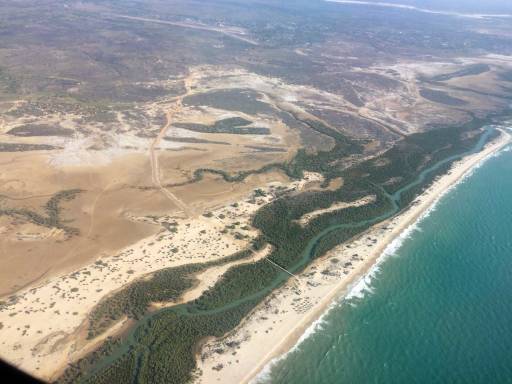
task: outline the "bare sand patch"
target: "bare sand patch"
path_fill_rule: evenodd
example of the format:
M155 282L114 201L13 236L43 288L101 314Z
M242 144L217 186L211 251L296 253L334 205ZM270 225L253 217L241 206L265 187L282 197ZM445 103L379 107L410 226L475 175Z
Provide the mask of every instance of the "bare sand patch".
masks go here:
M71 270L97 258L100 254L114 251L156 232L158 228L146 224L136 223L125 219L124 214L137 202L136 206L143 210L146 203L149 211L154 210L171 212L175 209L167 201L164 206L152 192L139 192L126 185L144 178L146 159L135 156L97 168L82 167L56 171L46 165L46 156L42 155L8 154L2 153L0 159L10 158L13 166L5 167L0 179L23 180L23 188L12 189L12 183L0 192L10 197L0 200L0 206L5 209L25 209L44 214L43 206L53 194L63 190L78 188L84 190L73 200L62 204L61 217L70 226L78 229L80 234L64 240L49 228L33 225L19 218L2 216L3 222L8 223L5 235L0 240L0 251L3 256L0 262L0 295L9 294L30 282L35 282L43 270L52 275ZM16 233L28 233L34 234L30 238L17 236ZM124 161L130 161L137 172L132 169L127 169Z
M339 177L332 179L329 183L326 189L333 191L338 189L342 187L343 185L343 178Z
M372 203L376 200L376 195L369 195L371 196L366 196L362 198L352 202L338 202L333 204L328 208L316 210L305 214L301 217L298 221L301 226L306 226L309 222L317 217L327 213L345 209L351 207L358 207Z
M266 245L262 250L253 253L252 257L208 269L196 275L197 283L193 288L185 292L183 296L176 301L172 302L164 302L152 303L153 308L158 309L192 301L198 298L211 287L213 287L217 281L219 281L227 270L235 266L256 262L268 256L272 249L270 245Z

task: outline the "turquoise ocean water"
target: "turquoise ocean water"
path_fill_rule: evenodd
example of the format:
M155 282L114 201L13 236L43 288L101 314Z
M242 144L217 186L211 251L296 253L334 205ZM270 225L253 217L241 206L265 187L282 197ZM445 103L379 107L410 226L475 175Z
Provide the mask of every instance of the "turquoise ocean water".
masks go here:
M304 340L282 359L272 364L258 377L258 382L267 383L321 384L328 383L512 383L512 151L504 150L484 163L444 196L430 213L420 221L401 243L373 272L362 289L356 289L349 297L333 306Z

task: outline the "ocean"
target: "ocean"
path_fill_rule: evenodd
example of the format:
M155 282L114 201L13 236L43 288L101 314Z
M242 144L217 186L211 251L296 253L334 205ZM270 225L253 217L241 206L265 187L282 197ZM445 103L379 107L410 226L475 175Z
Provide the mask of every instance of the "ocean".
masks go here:
M334 304L292 351L269 365L255 381L261 383L321 384L326 383L512 383L512 152L509 148L490 158L442 197L434 207L387 250L387 256L346 298Z

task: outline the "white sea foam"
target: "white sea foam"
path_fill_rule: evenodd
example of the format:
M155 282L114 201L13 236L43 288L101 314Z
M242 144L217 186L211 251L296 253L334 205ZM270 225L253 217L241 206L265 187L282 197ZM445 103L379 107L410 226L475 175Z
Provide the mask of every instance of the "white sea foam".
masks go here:
M411 238L414 232L421 232L420 224L424 219L429 217L431 213L435 211L442 198L459 185L463 183L479 168L488 160L499 155L503 152L511 150L512 146L508 146L485 157L472 167L456 182L439 194L433 202L418 218L415 222L411 224L405 229L391 242L386 247L369 270L351 286L349 287L348 292L341 301L337 300L333 301L324 313L308 327L293 347L288 352L277 357L268 362L258 375L251 380L251 384L264 384L270 382L272 369L281 361L285 359L292 353L300 349L301 344L306 340L319 331L323 330L328 321L326 319L331 310L338 308L342 305L348 305L353 306L357 305L355 299L363 299L368 294L375 293L371 283L381 270L381 265L390 257L397 256L397 253L407 239Z
M373 265L372 266L365 275L364 275L350 287L347 294L342 301L349 301L353 299L363 299L367 294L371 294L375 291L372 286L372 282L381 270L381 265L391 256L395 256L406 240L410 238L415 231L419 231L419 222L429 215L430 210L428 210L414 223L409 226L396 237L393 241L389 243Z
M397 251L401 248L406 239L411 237L414 232L421 232L420 224L424 219L429 217L437 208L440 201L444 197L451 191L459 185L465 183L467 179L473 175L475 171L483 165L490 159L501 155L501 153L512 150L512 146L509 145L496 152L494 152L482 159L472 167L455 183L450 186L440 193L430 206L422 213L414 223L410 225L404 230L390 243L386 247L369 271L351 286L343 301L349 301L355 298L360 299L364 298L366 293L373 293L372 282L380 270L380 266L388 257L397 255ZM507 131L512 129L507 127Z
M373 289L371 286L372 279L377 275L380 270L380 266L385 259L390 255L394 255L401 246L403 242L415 229L415 225L411 225L394 240L388 245L376 262L365 275L360 278L356 283L349 288L349 292L345 297L342 302L347 301L347 305L355 305L348 300L358 298L362 299L366 293L373 293ZM326 311L306 329L295 345L286 353L271 360L250 383L253 384L261 384L268 383L271 378L271 374L273 367L286 358L292 353L300 349L302 343L316 333L322 330L327 323L326 319L331 310L340 306L340 302L336 300L329 305Z
M250 383L253 384L262 384L270 382L272 368L287 357L292 353L300 349L300 345L307 339L314 334L324 329L324 327L327 323L326 317L330 312L333 308L337 307L338 303L334 302L329 305L326 311L306 329L295 345L286 353L273 359L267 363L263 369L259 373Z
M436 10L418 7L410 5L401 4L390 2L376 2L352 0L325 0L331 2L350 5L361 5L379 7L396 8L406 10L432 14L437 15L450 16L468 18L484 19L487 18L511 18L512 16L511 14L493 14L471 13L466 13L450 11Z

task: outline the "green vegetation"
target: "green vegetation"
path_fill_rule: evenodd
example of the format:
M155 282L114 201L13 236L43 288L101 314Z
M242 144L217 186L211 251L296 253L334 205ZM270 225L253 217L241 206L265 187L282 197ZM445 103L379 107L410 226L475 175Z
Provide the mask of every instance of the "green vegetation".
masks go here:
M88 338L97 337L123 316L134 319L138 319L146 313L151 303L160 302L167 302L177 300L184 292L192 287L196 281L195 274L210 267L222 265L246 258L252 254L252 250L245 250L219 260L205 263L190 264L178 267L164 269L155 273L148 279L140 279L99 303L89 317L89 323ZM254 248L258 248L260 243L256 242Z
M469 104L461 99L454 97L450 96L448 93L441 91L424 88L420 90L420 95L424 98L431 101L451 106L461 106Z
M299 150L296 156L288 166L286 173L291 177L298 178L302 177L304 171L309 171L321 173L325 179L325 186L331 180L343 174L344 165L343 160L351 155L362 153L362 142L352 139L318 121L305 119L301 120L295 116L295 118L305 124L313 130L330 137L335 141L334 147L328 151L322 151L315 153L308 153L303 149Z
M430 80L437 82L450 80L454 78L469 76L473 76L481 74L489 71L490 69L489 65L485 64L472 64L474 65L469 65L457 71L432 77Z
M347 171L348 177L365 179L382 187L389 193L393 193L412 182L422 170L435 164L448 157L467 151L476 143L480 135L469 138L463 139L464 132L474 128L473 124L445 129L436 129L427 132L412 134L379 157L385 160L384 165L379 165L379 158L367 161Z
M339 176L343 177L344 187L334 191L327 190L283 196L258 210L252 224L262 232L257 245L271 244L274 248L268 258L274 263L292 272L298 273L313 259L320 256L337 245L359 234L370 226L390 217L405 207L461 154L473 148L482 136L463 134L483 123L426 132L409 136L375 159L368 160L347 169L340 165L340 160L359 151L360 144L319 123L308 121L311 127L333 138L336 143L330 151L308 154L301 152L288 164L277 165L289 174L299 176L305 169L322 173L327 180ZM171 269L155 275L149 282L140 282L100 305L97 319L126 315L140 319L138 326L127 335L120 346L109 358L80 371L74 370L73 379L83 378L87 383L120 382L166 382L181 383L190 379L195 365L194 354L197 344L206 336L220 336L233 329L250 310L273 290L286 282L289 276L264 259L257 262L236 266L228 270L218 282L195 301L162 310L155 314L146 314L148 302L175 298L194 283L192 274L205 266L195 265ZM370 194L377 196L373 204L325 213L302 227L294 221L306 213L327 207L338 201L354 201ZM239 179L244 175L232 176L223 174L228 180Z
M79 230L64 224L64 222L60 216L62 212L61 202L73 200L83 190L77 189L71 189L58 192L51 197L43 207L46 215L43 215L28 209L6 208L0 210L0 216L4 215L25 220L33 224L49 228L56 228L64 230L67 236L78 235Z
M61 127L60 125L38 124L25 124L27 125L18 126L9 130L6 134L23 137L40 136L69 136L73 135L74 131L70 129Z
M68 383L72 382L77 378L85 371L89 369L100 360L108 357L121 343L121 339L108 337L101 345L99 348L89 354L85 357L69 365L68 366L64 374L56 382ZM123 382L129 382L127 381L120 381Z
M29 151L50 150L61 149L61 147L45 144L37 144L15 143L0 143L0 152L18 152Z
M251 149L256 151L259 152L286 152L286 149L284 148L279 147L261 146L249 145L245 145L245 148Z
M179 123L173 124L177 127L197 132L206 133L220 133L235 134L248 135L246 134L255 135L266 135L270 134L270 130L268 128L254 127L246 127L253 122L236 116L231 118L228 118L217 121L212 125L197 124L189 123Z
M132 336L138 346L127 352L117 361L99 374L89 379L84 380L85 383L103 383L107 384L116 383L182 383L188 381L196 363L192 357L195 352L196 341L209 336L221 337L227 332L235 327L241 320L255 305L256 301L249 301L220 313L190 317L179 313L164 312L153 317L150 323L150 330L144 330ZM77 378L68 374L67 379L62 378L61 382L71 382Z
M227 145L231 145L230 143L226 142L209 140L192 137L166 137L162 138L167 141L184 143L205 144L210 144Z
M256 92L250 89L225 89L223 90L219 90L195 94L187 97L183 100L185 105L198 106L206 105L214 108L239 112L241 112L252 115L260 113L271 114L273 111L271 107L264 102L259 100L260 95Z
M4 68L0 67L0 91L2 91L2 93L11 94L16 94L19 89L19 84L17 80Z
M499 74L500 79L501 79L508 82L512 82L512 71L505 71Z

